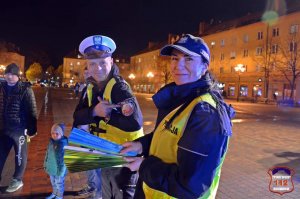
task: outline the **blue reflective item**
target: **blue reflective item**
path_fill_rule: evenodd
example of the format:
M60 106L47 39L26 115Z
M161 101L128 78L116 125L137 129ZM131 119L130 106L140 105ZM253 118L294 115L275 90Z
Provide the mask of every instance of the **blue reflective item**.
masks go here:
M120 145L109 141L81 130L82 129L73 128L69 137L69 143L77 145L86 147L92 149L98 150L109 154L113 154L120 155L119 153L122 149L124 147ZM122 155L125 156L135 156L138 154L137 153L132 151Z

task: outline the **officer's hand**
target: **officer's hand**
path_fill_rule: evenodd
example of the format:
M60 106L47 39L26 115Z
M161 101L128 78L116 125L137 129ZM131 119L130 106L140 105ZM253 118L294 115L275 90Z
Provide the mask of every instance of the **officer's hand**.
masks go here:
M140 167L140 166L144 159L143 157L124 157L124 160L128 162L127 164L123 165L123 166L127 167L132 171L138 171Z
M125 154L128 152L133 151L139 153L137 154L141 154L142 152L142 146L141 142L126 142L122 144L123 148L120 152L120 154L124 155Z
M103 100L99 97L98 96L99 103L94 107L93 112L93 116L105 117L106 118L110 117L111 112L113 108L121 107L119 106L121 105L111 104L107 101Z

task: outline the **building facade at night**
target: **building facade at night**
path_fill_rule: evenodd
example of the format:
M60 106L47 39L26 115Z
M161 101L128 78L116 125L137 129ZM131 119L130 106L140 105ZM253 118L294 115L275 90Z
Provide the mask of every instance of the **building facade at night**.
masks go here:
M296 11L282 16L269 18L261 15L253 15L234 20L216 24L210 24L200 23L199 30L198 35L204 39L209 46L211 53L210 71L214 74L220 83L219 85L226 97L239 100L270 100L274 99L276 94L277 100L287 100L292 99L300 102L300 50L299 46L300 40L300 12ZM144 92L150 87L155 91L164 84L162 72L161 61L159 54L159 50L162 46L147 47L149 48L131 57L131 70L135 75L134 83L136 90ZM168 43L172 43L179 36L173 35L169 36ZM153 80L147 79L147 73L152 71L155 74ZM293 85L293 78L298 73L298 77Z
M290 99L292 90L294 90L292 100L300 101L300 75L295 83L295 88L291 89L290 81L294 78L291 72L300 73L300 49L296 47L300 40L300 12L295 12L284 16L264 22L257 16L248 17L230 22L222 27L222 24L209 28L205 31L205 25L201 24L199 33L209 46L211 51L211 59L210 68L221 84L226 94L229 98L252 99L258 97L272 99L275 94L279 99ZM248 23L258 19L259 21L252 23ZM296 65L292 66L293 62Z
M79 56L75 57L64 57L63 62L63 83L67 83L68 84L73 85L77 82L84 82L84 78L83 75L84 69L86 66L86 60Z
M165 57L159 56L160 48L164 46L168 42L159 43L155 43L149 42L148 48L131 57L130 60L130 70L132 75L133 73L134 77L133 79L132 77L130 82L132 86L134 91L148 93L154 93L167 83L171 81L169 69L169 58Z

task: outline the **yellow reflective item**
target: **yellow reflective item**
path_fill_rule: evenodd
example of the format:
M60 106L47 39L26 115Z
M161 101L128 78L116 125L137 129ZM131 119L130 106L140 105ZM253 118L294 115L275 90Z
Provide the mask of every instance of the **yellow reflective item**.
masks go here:
M177 163L177 153L178 147L177 143L182 136L186 127L189 118L191 113L196 105L202 101L209 103L212 107L216 108L216 103L213 99L211 95L207 93L194 99L173 121L169 129L165 129L165 125L172 117L181 106L178 107L172 111L163 119L155 130L151 144L150 151L150 155L153 155L159 158L164 162L169 163ZM143 190L145 194L146 199L173 199L175 198L165 193L151 188L145 183L143 183ZM217 187L215 183L218 184L219 180L220 170L216 174L213 185L214 185L213 190L208 191L211 194L205 194L206 196L201 198L214 198L214 191L216 194Z
M103 133L93 132L93 134L100 137L118 144L122 144L125 142L134 140L144 135L143 130L143 128L140 128L139 130L131 132L127 132L109 124L102 120L99 121L98 128L99 128L103 130L106 130L106 133ZM112 103L111 94L112 89L116 82L115 78L112 78L107 84L104 91L103 95L103 99L111 103ZM89 84L87 89L87 93L89 104L90 107L92 104L92 95L93 95L92 91L93 85ZM97 127L96 122L89 125L92 126Z

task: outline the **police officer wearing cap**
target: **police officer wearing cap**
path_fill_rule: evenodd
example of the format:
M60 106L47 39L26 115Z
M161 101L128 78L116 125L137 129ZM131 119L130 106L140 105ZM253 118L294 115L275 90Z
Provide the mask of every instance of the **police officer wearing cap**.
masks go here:
M171 60L170 69L174 82L167 85L160 90L153 96L153 100L158 110L158 116L156 126L154 132L146 135L133 142L128 142L123 144L125 148L121 153L128 151L135 151L144 156L125 158L128 162L128 167L133 171L139 171L140 179L142 183L137 186L135 198L160 199L180 198L181 199L204 198L215 198L220 178L221 169L227 150L228 142L232 132L230 119L233 115L233 109L224 102L217 87L208 71L210 56L209 48L201 38L188 34L183 36L172 45L168 45L161 49L161 55L166 56L170 56Z
M112 54L116 49L116 44L111 38L100 35L96 35L85 38L79 46L79 51L87 61L87 68L90 75L87 79L87 87L83 90L83 94L78 104L74 113L74 125L75 127L89 124L89 129L90 133L119 144L123 144L124 142L131 141L143 136L142 121L142 116L140 108L134 95L126 81L120 76L118 67L113 62ZM115 167L111 168L106 168L101 170L102 197L106 199L113 198L132 198L134 194L137 177L137 173L131 171L126 167ZM97 184L98 195L93 198L100 198L100 188ZM87 178L97 180L92 175ZM93 184L93 182L89 183L87 184Z

